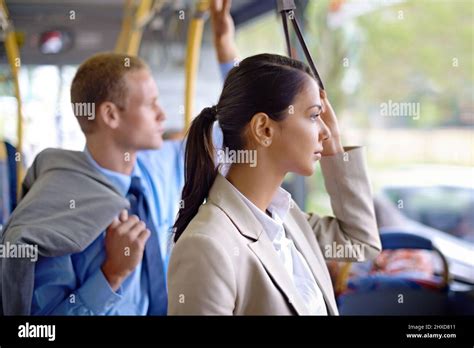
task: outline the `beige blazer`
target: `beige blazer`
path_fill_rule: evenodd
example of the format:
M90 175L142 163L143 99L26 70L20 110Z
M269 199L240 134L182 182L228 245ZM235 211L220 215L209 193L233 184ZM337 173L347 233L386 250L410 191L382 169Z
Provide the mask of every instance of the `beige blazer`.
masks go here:
M290 276L286 271L263 227L224 176L218 175L211 189L206 203L202 205L196 215L173 248L168 271L168 315L306 315L308 311ZM321 163L326 189L330 197L333 211L336 217L321 217L303 212L293 203L284 221L285 230L307 262L322 292L330 315L338 315L333 288L325 260L332 259L343 261L361 261L374 258L382 250L376 223L370 187L362 148L351 148L346 153L322 158ZM363 254L352 253L356 245L362 248ZM347 250L342 256L341 250Z

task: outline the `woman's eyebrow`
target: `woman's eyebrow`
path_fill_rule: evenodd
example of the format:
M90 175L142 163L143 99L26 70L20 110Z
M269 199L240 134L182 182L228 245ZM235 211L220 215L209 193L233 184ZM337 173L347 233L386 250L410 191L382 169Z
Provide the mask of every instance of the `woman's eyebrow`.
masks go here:
M308 107L306 111L307 111L312 108L318 107L320 112L321 110L322 112L322 105L318 104L315 104L313 105L309 107Z

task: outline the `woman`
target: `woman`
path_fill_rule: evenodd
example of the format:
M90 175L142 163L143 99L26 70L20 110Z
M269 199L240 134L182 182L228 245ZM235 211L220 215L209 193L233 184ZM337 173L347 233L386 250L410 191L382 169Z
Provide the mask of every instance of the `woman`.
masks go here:
M357 148L345 149L341 146L336 117L324 91L320 90L309 68L301 62L278 55L262 54L247 58L229 72L217 106L203 110L192 123L186 147L186 180L182 195L183 204L175 224L175 244L168 271L169 314L278 315L302 314L338 315L332 285L324 259L336 259L340 261L361 261L374 258L381 249L373 208L373 204L362 151ZM304 214L291 199L291 195L280 187L286 174L290 172L308 176L314 173L314 163L320 159L327 190L330 196L335 218ZM216 169L214 148L211 134L214 120L218 121L223 133L224 152L230 156L216 156L248 163L233 163L225 177ZM258 161L249 161L253 152Z

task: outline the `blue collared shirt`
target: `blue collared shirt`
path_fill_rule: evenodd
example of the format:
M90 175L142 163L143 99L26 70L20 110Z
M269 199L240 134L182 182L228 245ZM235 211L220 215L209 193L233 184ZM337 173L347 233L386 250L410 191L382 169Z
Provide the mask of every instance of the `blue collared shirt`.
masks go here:
M104 232L83 251L75 254L49 258L40 257L36 265L35 274L35 282L31 314L39 315L143 315L147 313L149 303L147 274L140 263L116 292L112 290L101 270L101 266L105 259ZM164 267L166 272L170 251L172 226L179 207L180 196L184 181L183 157L184 153L182 141L165 141L161 149L157 150L142 151L137 154L137 160L132 173L141 179L159 238ZM108 170L99 166L86 150L85 152L94 167L109 179L124 197L128 191L131 180L130 176Z
M219 64L219 68L222 78L225 79L230 70L235 66L237 66L239 62L238 60L234 60L229 62L221 63Z

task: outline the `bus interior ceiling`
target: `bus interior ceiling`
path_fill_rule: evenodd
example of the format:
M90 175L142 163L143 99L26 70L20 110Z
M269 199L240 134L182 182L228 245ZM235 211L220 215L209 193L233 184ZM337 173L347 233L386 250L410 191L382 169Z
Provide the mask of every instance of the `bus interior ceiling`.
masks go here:
M125 0L102 0L98 2L93 0L72 0L60 1L38 0L8 0L7 6L13 24L16 30L24 36L24 42L20 49L22 64L69 65L77 65L92 54L101 51L113 50L121 29ZM141 48L145 50L147 46L175 43L185 47L187 25L192 15L192 10L196 1L191 0L179 1L165 1L157 16L144 28L143 39ZM269 11L276 11L275 1L239 0L232 3L232 14L237 27L254 18ZM45 55L37 48L41 34L51 30L64 30L70 35L71 41L70 49L60 54ZM203 35L204 42L209 41L210 35ZM184 16L180 16L180 10L184 10Z
M52 65L57 66L77 66L88 57L98 52L114 50L122 27L122 22L125 11L126 0L81 0L54 1L50 0L7 0L7 6L11 21L20 38L19 50L22 66ZM149 65L159 83L162 105L170 116L167 122L167 129L173 131L182 129L184 124L181 116L183 104L183 94L185 81L183 72L186 58L186 44L189 24L197 1L193 0L172 1L168 0L155 0L152 5L159 5L156 14L144 25L139 54ZM215 102L219 87L222 82L214 55L209 22L204 29L194 110L198 110L208 104ZM276 0L240 0L233 2L231 12L237 28L271 11L276 12ZM61 31L67 46L57 54L44 54L40 48L41 36L53 31ZM0 64L7 64L4 46L0 47ZM301 5L305 6L308 0L302 0Z

